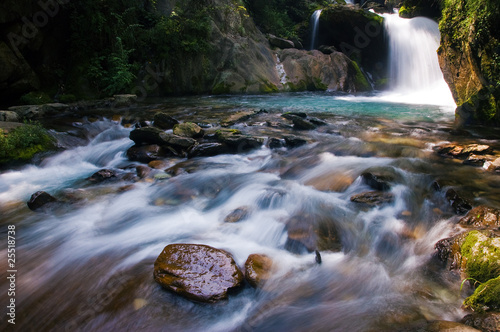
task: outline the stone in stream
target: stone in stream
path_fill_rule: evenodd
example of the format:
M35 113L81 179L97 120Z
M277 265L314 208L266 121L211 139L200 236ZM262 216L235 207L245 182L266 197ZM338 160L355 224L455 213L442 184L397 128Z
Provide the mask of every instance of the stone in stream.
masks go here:
M317 125L316 125L309 121L305 119L299 117L295 117L292 119L293 127L294 129L299 130L312 130L317 128Z
M228 127L241 122L245 121L249 119L253 116L259 113L254 110L248 110L244 109L236 112L223 119L222 118L221 125L223 127Z
M143 128L138 128L131 131L129 136L132 141L139 145L142 144L154 144L161 145L165 143L167 134L162 130L158 128L152 127L141 127Z
M227 294L229 290L239 287L242 283L244 276L236 264L233 258L228 252L205 245L195 244L172 244L165 247L154 263L154 270L153 274L155 281L165 288L193 300L204 302L215 302L227 298Z
M92 174L88 179L89 181L97 183L103 182L107 180L117 179L117 175L114 170L106 169L102 169Z
M130 161L136 161L144 163L148 163L152 161L171 154L168 150L163 149L158 145L155 144L151 145L135 145L131 147L127 150L127 156Z
M57 201L53 196L44 191L39 191L32 194L32 195L27 203L27 205L30 209L34 211L38 210L43 207L49 205L47 204L53 203Z
M266 255L262 254L250 254L245 263L245 278L251 286L256 287L261 287L271 276L273 262L271 258Z
M459 224L463 226L469 227L480 228L492 228L500 226L500 210L490 207L483 205L476 207L468 212L467 215L460 219Z
M243 206L234 210L225 217L224 222L229 223L233 223L241 221L247 218L250 214L250 207L248 206Z
M154 116L153 120L154 126L159 127L157 128L168 130L168 129L172 129L175 125L179 123L179 121L175 119L166 113L164 112L157 112Z
M304 139L300 137L293 135L285 135L283 137L285 141L286 146L292 148L298 147L303 145L307 144L307 141Z
M453 189L449 189L446 193L445 195L446 199L450 202L452 208L455 213L461 215L465 214L468 211L472 209L472 208L471 204Z
M188 151L188 158L202 157L206 157L213 156L221 154L229 153L229 149L228 148L225 144L219 143L204 143L196 145Z
M371 192L366 192L354 195L350 197L350 201L357 203L363 203L370 206L377 206L394 202L394 195L388 192L374 191L369 191Z
M390 190L390 186L386 180L381 176L374 175L374 174L369 172L365 172L361 174L361 175L363 182L371 188L378 191L386 191Z
M461 323L472 327L480 330L484 332L496 332L500 331L500 312L487 312L485 313L475 313L467 315L461 319Z
M488 159L486 156L471 154L463 161L463 164L468 165L482 167L484 164Z
M174 135L185 137L195 138L200 138L204 136L204 132L202 128L196 124L191 122L186 122L174 125L173 130Z
M267 145L270 149L277 149L281 148L285 146L285 144L284 140L273 137L269 138Z

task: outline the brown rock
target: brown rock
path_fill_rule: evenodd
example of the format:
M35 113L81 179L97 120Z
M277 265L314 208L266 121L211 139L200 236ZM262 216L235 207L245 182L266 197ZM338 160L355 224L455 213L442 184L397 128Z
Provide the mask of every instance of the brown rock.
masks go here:
M163 129L172 129L175 125L179 123L178 120L175 119L170 116L164 112L159 112L154 115L153 122L156 127Z
M151 174L152 170L150 167L142 165L137 165L136 168L137 176L142 179L147 177Z
M449 189L446 193L445 195L446 199L450 202L452 208L456 214L464 215L462 214L464 214L472 208L471 204L469 202L453 189Z
M305 185L311 186L318 190L322 191L326 191L343 192L352 184L354 180L351 175L339 172L330 172L306 181Z
M350 201L358 203L363 203L368 205L373 206L381 205L391 203L394 201L394 195L388 192L370 191L371 192L366 192L358 194L351 196Z
M470 226L476 228L488 228L500 226L500 210L487 206L481 205L469 211L466 216L462 218L459 222L460 225L466 226Z
M186 122L184 123L176 124L173 129L173 130L174 135L183 136L181 137L199 138L203 137L204 133L203 129L196 124L191 122Z
M496 332L500 331L500 312L488 312L486 313L476 313L467 315L461 320L461 324L462 323L485 332Z
M148 166L154 169L166 169L164 168L168 167L168 163L162 160L154 160L150 162L149 161Z
M225 217L224 222L235 223L233 222L238 222L245 219L249 216L250 212L250 207L248 206L243 206L234 210Z
M98 183L101 182L108 180L115 179L117 178L117 174L114 170L106 169L102 169L97 172L96 172L91 176L90 176L88 180L92 182Z
M263 254L251 254L247 259L245 263L245 277L248 282L254 287L260 287L270 278L271 274L271 270L273 263L271 258Z
M165 247L154 263L154 270L153 274L155 281L165 288L191 299L203 302L215 302L227 298L227 294L228 290L240 286L243 280L243 275L231 256L228 252L205 245L193 244L172 244Z
M31 196L29 201L27 203L28 207L32 210L35 211L45 206L50 203L58 201L52 196L44 191L38 191Z

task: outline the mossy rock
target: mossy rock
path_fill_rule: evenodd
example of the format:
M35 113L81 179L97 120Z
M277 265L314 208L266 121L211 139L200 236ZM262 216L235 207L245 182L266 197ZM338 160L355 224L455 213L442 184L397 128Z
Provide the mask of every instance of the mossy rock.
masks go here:
M485 234L479 231L472 231L467 234L461 247L461 254L465 262L465 271L467 276L481 282L485 282L500 275L500 237L489 237Z
M476 312L482 312L494 310L496 311L500 309L500 274L497 278L491 279L486 282L482 284L475 290L474 294L465 299L464 303L465 307L470 309Z
M14 128L7 133L0 129L0 164L12 161L29 161L35 154L53 149L55 148L54 140L40 124L27 124Z

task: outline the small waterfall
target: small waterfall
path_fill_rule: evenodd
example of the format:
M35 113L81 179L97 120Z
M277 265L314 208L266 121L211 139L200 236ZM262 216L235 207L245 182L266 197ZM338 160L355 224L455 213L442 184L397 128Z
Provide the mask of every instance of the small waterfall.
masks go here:
M276 54L276 69L278 73L280 79L280 83L282 84L286 84L287 82L287 75L284 69L283 65L280 61L278 54Z
M436 52L439 45L440 35L437 23L428 18L420 17L409 19L400 18L397 14L385 14L384 21L390 45L390 56L389 61L391 85L391 91L401 96L401 102L425 104L446 105L455 105L450 91L444 79L438 63L438 58Z
M314 49L317 35L318 32L319 20L322 10L320 9L314 12L311 17L312 34L311 35L311 44L310 48L311 50Z

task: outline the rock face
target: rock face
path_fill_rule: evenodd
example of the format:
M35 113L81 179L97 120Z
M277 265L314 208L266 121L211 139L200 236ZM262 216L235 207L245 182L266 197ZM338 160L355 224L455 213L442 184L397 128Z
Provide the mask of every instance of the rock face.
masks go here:
M325 54L317 50L309 51L294 49L285 49L277 53L286 75L286 81L283 85L285 90L296 91L311 90L309 91L322 90L330 90L350 92L371 90L371 87L364 75L361 71L357 64L344 54L339 52L333 52L330 54Z
M165 247L154 263L154 270L153 274L155 281L165 288L191 299L203 302L215 302L227 297L227 290L240 286L243 280L243 274L235 263L233 258L228 252L205 245L191 244L172 244Z
M454 0L446 1L442 19L440 23L441 39L441 45L438 51L439 61L444 77L450 88L457 105L456 116L456 122L461 125L477 124L500 125L500 88L497 83L500 77L500 63L498 59L498 50L500 39L500 3L494 0L462 1ZM486 10L479 10L482 8L489 8ZM467 18L475 17L471 20Z
M371 73L375 81L386 77L386 69L388 49L387 41L385 37L382 17L356 6L335 4L322 11L319 21L319 26L318 45L324 45L333 46L357 62L362 68Z

